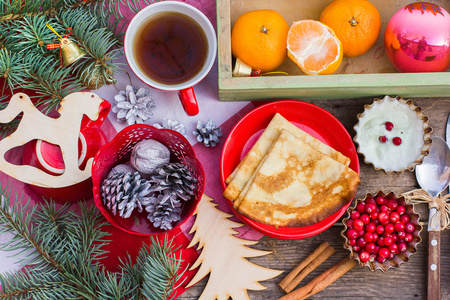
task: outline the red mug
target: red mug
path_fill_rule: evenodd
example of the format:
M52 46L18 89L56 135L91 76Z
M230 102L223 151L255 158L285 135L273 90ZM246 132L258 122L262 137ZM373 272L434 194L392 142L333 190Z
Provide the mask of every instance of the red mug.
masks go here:
M94 121L85 116L82 120L80 129L79 142L78 144L79 156L78 164L80 169L84 169L89 158L93 158L97 152L108 141L100 128L111 108L110 102L104 100L100 105L98 118ZM38 168L49 174L57 176L64 173L64 161L59 146L47 142L42 140L33 140L25 145L21 163ZM28 185L36 194L45 198L52 199L58 202L75 202L84 199L88 199L92 197L92 180L89 178L85 180L66 187L56 188L47 188L34 185Z
M127 61L131 69L140 80L154 88L167 91L177 91L184 110L190 116L198 114L199 110L193 87L209 73L215 61L217 49L216 33L211 23L204 14L192 6L181 2L171 1L165 1L152 4L141 10L131 21L127 29L124 42L124 50Z

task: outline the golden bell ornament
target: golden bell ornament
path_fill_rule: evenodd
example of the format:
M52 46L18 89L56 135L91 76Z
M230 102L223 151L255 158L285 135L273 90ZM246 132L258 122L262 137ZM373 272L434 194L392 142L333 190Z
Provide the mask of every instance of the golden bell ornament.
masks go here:
M73 63L88 53L80 48L77 44L67 38L62 38L60 43L62 60L63 60L63 66L67 66Z

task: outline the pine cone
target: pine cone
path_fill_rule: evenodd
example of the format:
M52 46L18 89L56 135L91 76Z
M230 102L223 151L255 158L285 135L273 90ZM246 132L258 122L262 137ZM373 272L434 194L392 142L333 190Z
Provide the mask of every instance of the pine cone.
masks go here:
M198 121L196 129L193 133L197 138L197 140L205 145L205 146L210 147L210 146L215 147L219 141L219 139L222 135L221 129L220 127L216 128L216 126L215 122L211 119L210 118L203 128L201 121Z
M101 189L101 193L104 204L115 216L118 210L120 217L128 218L136 207L140 213L143 211L143 207L148 201L148 196L152 187L150 182L142 178L139 172L118 172L105 179L102 183Z
M168 230L172 229L172 223L181 220L180 212L181 213L181 202L171 202L168 198L161 194L156 197L150 197L146 207L146 211L149 212L148 218L156 228L160 228L164 230Z
M177 121L174 121L170 119L164 118L161 119L162 124L153 124L154 127L161 129L170 129L178 132L183 135L186 135L186 131L185 126Z
M194 195L195 185L196 187L197 180L191 173L187 166L181 163L169 163L171 164L160 166L155 172L157 173L149 180L153 185L152 192L162 192L165 197L169 197L171 202L175 202L181 199L185 201L189 200L192 195Z
M136 123L144 123L148 119L150 119L153 115L152 111L155 107L155 103L151 98L149 94L149 90L144 88L137 89L135 86L127 85L125 91L120 91L119 94L114 97L115 103L114 107L112 109L113 113L117 113L117 122L125 122L129 125L132 125Z

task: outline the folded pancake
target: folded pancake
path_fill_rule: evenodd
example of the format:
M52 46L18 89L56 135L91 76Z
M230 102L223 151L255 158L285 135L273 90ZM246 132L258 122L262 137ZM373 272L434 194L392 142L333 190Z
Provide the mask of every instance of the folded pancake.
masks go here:
M235 201L238 196L241 192L272 144L279 136L282 129L285 129L301 140L315 148L319 151L348 166L350 162L350 159L302 130L287 120L277 112L261 136L247 154L230 176L226 179L227 187L224 192L224 196L231 201Z
M315 224L336 212L345 204L352 200L360 183L359 175L347 166L324 154L302 140L297 138L286 130L282 131L248 183L248 190L240 204L237 208L238 212L258 222L276 226L303 226Z

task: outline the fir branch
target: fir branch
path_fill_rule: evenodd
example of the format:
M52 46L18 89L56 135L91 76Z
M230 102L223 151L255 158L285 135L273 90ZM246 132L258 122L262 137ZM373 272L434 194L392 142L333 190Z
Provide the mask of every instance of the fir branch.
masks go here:
M49 30L46 25L48 22L48 18L45 16L40 14L33 17L26 17L22 20L17 21L16 25L17 29L16 33L12 35L12 39L13 45L10 49L19 53L22 53L32 51L37 51L42 54L49 53L45 46L48 44L55 43L56 35L53 37L48 34Z
M22 60L20 55L16 53L13 53L4 48L0 50L0 77L5 78L6 82L9 86L12 91L14 86L23 84L25 82L24 78L25 72L27 68L27 65L23 64Z

